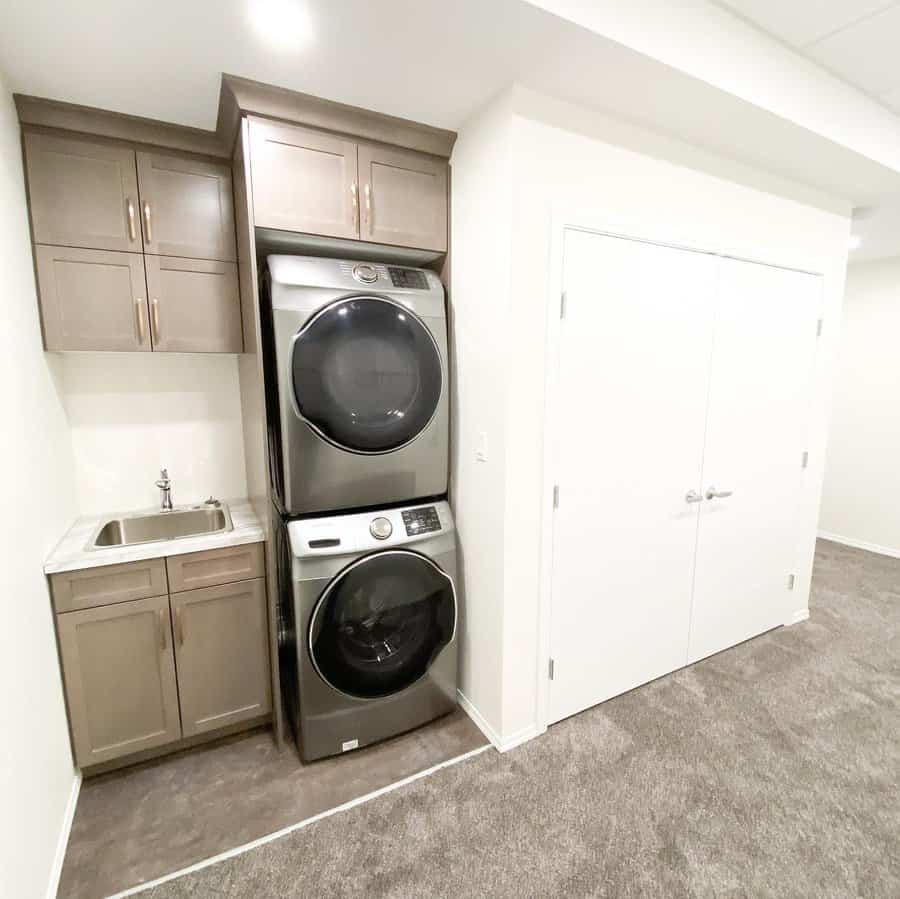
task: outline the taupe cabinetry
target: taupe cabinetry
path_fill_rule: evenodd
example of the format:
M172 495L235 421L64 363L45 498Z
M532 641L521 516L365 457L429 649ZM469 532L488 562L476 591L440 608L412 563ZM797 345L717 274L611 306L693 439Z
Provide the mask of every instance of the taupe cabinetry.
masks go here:
M444 252L447 248L447 162L436 156L360 142L299 127L255 119L250 121L250 152L255 226L333 237L360 239L392 245Z
M444 160L417 153L361 143L359 148L358 165L362 197L361 237L365 240L392 245L411 246L442 251L447 250L447 166Z
M292 126L254 121L251 125L251 162L253 185L254 223L259 227L345 238L357 238L359 234L357 181L357 143L336 137Z
M270 712L267 623L264 579L258 579L172 594L171 600L174 622L182 727L185 738Z
M231 174L226 166L186 157L137 152L137 168L140 193L144 253L233 262L236 258L231 179Z
M134 150L128 147L36 132L26 132L24 140L34 243L94 249L140 252L142 247L138 215L139 199Z
M47 350L82 350L149 351L151 347L143 257L132 253L51 246L36 246L35 251L45 346Z
M144 151L133 147L38 131L25 133L25 154L40 304L46 350L241 352L243 347L237 274L231 174L228 166L199 158Z
M168 597L156 597L77 611L58 616L58 631L74 748L79 765L88 766L138 751L150 749L178 739L181 733Z
M88 767L248 722L258 722L271 712L267 613L262 543L54 574L50 578L73 744L78 765ZM206 587L176 590L191 580L180 575L186 565Z
M147 255L145 259L153 351L184 352L242 352L242 333L237 267L234 263Z

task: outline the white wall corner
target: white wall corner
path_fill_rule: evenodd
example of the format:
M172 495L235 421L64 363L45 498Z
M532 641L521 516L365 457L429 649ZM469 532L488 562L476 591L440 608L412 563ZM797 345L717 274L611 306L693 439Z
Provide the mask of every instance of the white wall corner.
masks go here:
M75 769L71 791L61 826L46 895L47 899L55 899L58 889L64 861L82 783L82 775L80 770Z
M498 751L503 751L502 746L502 740L494 728L482 714L466 696L462 691L458 689L457 694L458 701L460 706L484 735Z

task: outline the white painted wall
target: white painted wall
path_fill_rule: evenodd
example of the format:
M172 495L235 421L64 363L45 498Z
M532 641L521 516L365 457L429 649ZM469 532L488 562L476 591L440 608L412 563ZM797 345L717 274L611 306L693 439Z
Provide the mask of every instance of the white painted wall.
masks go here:
M497 583L502 582L502 640L490 648L501 653L501 742L532 733L540 726L537 714L539 674L547 660L538 658L541 527L548 497L542 494L546 326L553 213L571 209L576 218L619 226L632 233L653 235L825 274L826 329L820 348L811 432L811 460L803 513L808 537L798 562L797 606L806 607L821 486L828 405L828 376L840 314L850 210L825 196L816 197L789 184L775 184L770 177L613 119L516 87L484 114L510 115L513 177L509 304L501 295L499 312L506 317L505 347L498 342L492 357L506 360L503 368L475 358L466 377L505 382L491 390L507 392L505 419L495 407L490 433L502 433L505 445L503 498L503 564L489 584L480 582L473 571L467 584L468 615L476 615L481 604L495 606ZM506 237L495 228L502 216L491 219L453 207L454 272L467 270L472 247L504 245ZM463 520L475 514L479 491L464 489L476 469L470 458L477 413L461 396L456 438L459 444L455 513ZM475 282L453 281L452 300L455 310L497 301ZM489 171L492 164L473 152L464 157L454 155L453 190L464 176L475 181L477 170ZM464 553L483 552L482 545L467 545L467 535L461 531ZM461 128L459 142L466 146L469 125ZM478 658L465 658L464 665L481 664ZM507 265L502 251L495 267ZM502 192L494 201L506 202Z
M451 494L459 540L460 658L459 689L493 735L502 733L500 646L502 641L505 453L506 445L503 411L508 397L505 353L509 345L501 338L509 315L511 220L511 106L508 94L471 121L454 147L451 201L452 241L450 294L451 371L454 379L451 394ZM476 460L476 452L486 447L485 461Z
M900 388L900 354L897 350L897 336L900 331L900 258L851 265L848 269L843 318L843 332L835 374L834 401L819 528L822 536L900 557L900 416L897 411Z
M42 567L44 557L76 516L71 447L60 390L60 359L42 353L24 190L19 129L11 96L0 76L0 245L3 249L0 284L3 325L0 329L0 407L4 421L0 452L4 501L0 524L0 601L3 623L0 633L0 681L3 685L3 738L0 742L0 896L35 899L54 889L53 872L71 798L77 782L71 755L49 597Z
M211 494L223 499L247 496L237 361L236 355L79 353L60 356L62 398L68 416L75 462L75 478L80 513L87 514L151 507L158 503L159 493L154 484L161 467L167 467L173 486L173 501L178 504L202 501Z

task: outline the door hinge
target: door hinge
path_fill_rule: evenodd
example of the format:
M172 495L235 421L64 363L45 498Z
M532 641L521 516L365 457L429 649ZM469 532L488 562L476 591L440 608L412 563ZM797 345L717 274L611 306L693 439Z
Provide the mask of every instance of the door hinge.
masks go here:
M566 300L567 298L566 291L561 291L560 308L560 319L564 318L566 313Z
M809 451L804 451L802 455L802 468L806 469L808 467L809 457Z
M554 485L553 492L553 507L558 509L559 505L559 485Z
M788 590L793 590L795 582L795 575L791 573L788 577Z
M548 675L550 680L554 679L554 659L550 657L548 667Z
M818 318L817 323L816 336L819 337L822 335L823 329L823 318Z

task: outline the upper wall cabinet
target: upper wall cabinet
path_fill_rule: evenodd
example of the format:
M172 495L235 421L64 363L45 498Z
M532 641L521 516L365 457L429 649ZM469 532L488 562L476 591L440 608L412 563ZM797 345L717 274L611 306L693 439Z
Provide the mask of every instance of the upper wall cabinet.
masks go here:
M357 145L353 142L295 127L253 121L251 125L251 167L255 226L342 238L359 237L357 178Z
M359 239L385 244L443 252L447 250L447 162L436 156L347 140L336 136L302 128L253 119L250 124L250 148L255 226L333 237Z
M240 300L236 274L236 250L230 167L198 157L144 151L125 145L45 132L26 131L24 142L38 287L45 346L49 350L216 352L242 352Z
M137 160L144 253L151 254L233 262L236 258L232 195L231 174L226 166L189 158L138 152Z
M447 163L441 159L412 152L364 144L358 150L358 169L363 198L361 238L383 244L415 247L443 251L447 250Z
M126 147L40 133L27 132L25 136L25 151L34 239L35 243L92 249L141 252L142 246L138 213L139 199L134 150Z

